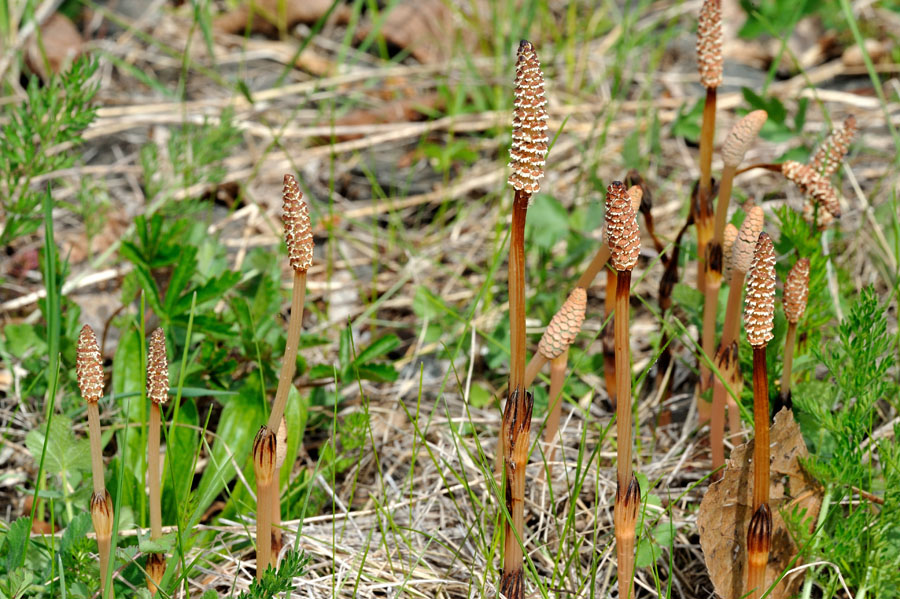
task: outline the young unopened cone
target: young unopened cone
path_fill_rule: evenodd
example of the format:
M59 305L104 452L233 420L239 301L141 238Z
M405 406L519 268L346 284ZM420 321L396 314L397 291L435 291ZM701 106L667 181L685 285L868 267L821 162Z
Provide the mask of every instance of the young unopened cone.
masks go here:
M781 387L781 405L790 406L791 400L791 382L792 366L797 326L805 311L808 299L809 287L810 263L807 258L801 258L794 265L789 273L785 282L783 298L783 306L788 326L785 341Z
M769 413L768 380L766 365L766 348L773 335L775 292L775 255L772 241L766 233L760 233L747 281L747 294L744 311L744 320L748 340L753 349L754 415L755 434L753 460L754 470L752 495L754 512L748 532L748 590L755 599L761 597L766 590L765 569L771 544L772 524L768 503L769 495Z
M101 593L105 588L110 559L111 535L113 515L113 506L110 495L105 489L98 401L102 398L104 378L101 353L95 334L90 326L84 325L79 335L77 346L76 369L76 378L82 397L86 401L89 427L89 438L91 450L93 491L90 503L91 516L98 543Z
M634 596L633 576L634 572L634 546L636 515L639 508L640 494L632 472L631 371L630 362L629 307L631 274L640 254L640 234L635 214L623 183L613 182L607 189L608 207L606 215L607 232L611 255L610 262L617 273L615 313L615 355L617 410L617 491L614 517L617 552L619 597L626 598Z
M149 506L151 530L151 540L159 540L162 536L161 512L160 441L161 415L160 406L167 402L169 385L165 335L161 328L156 328L151 335L148 351L147 382L147 395L151 401L148 437L148 448ZM151 594L156 594L166 567L164 554L159 553L150 553L145 569L147 573L147 584Z
M506 478L505 504L511 518L505 519L504 553L500 592L510 599L522 599L524 595L524 575L522 545L524 538L524 491L533 398L525 389L525 321L524 232L527 210L531 196L539 190L548 146L546 101L543 76L535 49L530 42L523 40L519 45L517 58L509 183L515 190L511 229L508 280L510 315L510 376L501 432Z

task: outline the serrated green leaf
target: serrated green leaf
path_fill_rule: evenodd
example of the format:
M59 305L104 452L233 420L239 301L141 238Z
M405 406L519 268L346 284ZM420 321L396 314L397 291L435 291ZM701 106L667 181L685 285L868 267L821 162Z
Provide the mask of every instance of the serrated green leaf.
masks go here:
M70 551L74 544L81 541L92 528L92 523L90 515L86 510L78 514L68 525L62 535L59 548L59 552L64 555Z
M3 331L6 341L6 348L14 357L23 358L29 355L45 355L47 351L47 345L43 338L38 334L34 325L15 323L5 324Z
M22 565L26 544L26 540L29 534L30 524L30 518L26 517L20 517L11 524L7 533L5 541L7 546L6 565L6 569L10 572Z
M90 446L88 439L76 439L72 427L72 421L63 415L55 415L51 421L50 432L44 464L45 471L57 474L89 471L91 467ZM35 460L39 462L43 447L46 429L42 427L28 432L26 436L26 445Z
M150 539L149 536L140 536L139 541L139 548L142 553L170 553L174 547L175 541L175 533L173 532L164 535L158 539Z

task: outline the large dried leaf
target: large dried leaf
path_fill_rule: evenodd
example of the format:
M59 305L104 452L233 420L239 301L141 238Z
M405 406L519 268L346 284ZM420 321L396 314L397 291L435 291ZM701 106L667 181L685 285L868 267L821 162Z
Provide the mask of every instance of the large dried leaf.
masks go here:
M752 459L754 440L735 448L727 465L722 479L710 486L701 503L697 520L702 550L716 593L724 599L737 599L746 593L746 536L752 512ZM797 553L797 548L787 529L783 515L798 510L806 510L805 517L811 525L815 522L821 503L821 488L802 469L799 459L808 457L808 452L799 429L790 410L784 409L776 415L770 433L770 505L773 515L773 538L765 580L770 583L790 567L791 561ZM783 578L768 596L772 599L788 598L797 592L803 575L799 573Z

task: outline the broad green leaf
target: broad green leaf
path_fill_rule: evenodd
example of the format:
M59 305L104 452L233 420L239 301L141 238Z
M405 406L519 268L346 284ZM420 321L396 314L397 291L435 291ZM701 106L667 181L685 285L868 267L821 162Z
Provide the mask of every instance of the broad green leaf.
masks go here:
M292 468L303 442L304 435L308 419L309 397L299 393L295 386L291 385L289 391L285 414L285 418L288 435L287 451L285 461L279 476L281 490L287 487Z
M537 194L528 212L529 219L526 224L526 237L539 247L543 249L548 250L567 235L569 228L567 211L557 199L547 194Z
M126 423L146 423L149 418L149 405L146 399L141 397L145 382L145 368L141 358L139 333L134 329L123 331L119 341L113 363L112 375L113 389L117 396L129 393L138 393L130 398L116 400L123 410ZM147 449L141 438L141 428L137 426L128 429L127 442L127 451L125 455L125 470L140 481L143 477L142 465ZM126 484L124 488L125 496L122 501L133 506L137 505L135 501L143 491L143 484L138 490ZM117 432L117 442L120 447L126 447L124 429ZM121 460L121 452L116 458Z
M187 498L194 476L192 468L199 446L199 432L195 427L199 427L199 418L195 402L187 399L181 404L176 425L170 428L171 432L167 440L166 460L162 475L162 509L165 522L175 522L178 516L180 506Z
M197 488L198 504L193 520L196 522L222 490L236 475L235 465L244 466L251 451L253 440L260 426L264 424L267 411L259 394L260 387L257 374L253 373L246 378L244 386L236 396L223 400L224 406L220 416L208 463ZM236 489L241 489L244 485L238 485Z
M34 325L11 323L5 325L3 329L6 340L6 348L14 357L23 358L27 355L45 355L47 351L47 347L46 343L38 334L35 329Z
M44 470L55 474L66 474L69 478L73 473L90 471L91 467L90 444L86 438L76 439L72 427L72 422L65 415L54 415L50 425L50 431L44 463ZM36 461L40 460L45 438L45 427L41 426L28 432L26 436L26 446Z
M11 524L6 536L7 551L6 560L6 569L10 572L22 564L26 542L26 538L29 534L30 522L30 518L26 517L20 517Z
M392 365L386 364L371 363L357 367L358 376L364 380L369 380L377 382L390 382L395 381L398 377L398 373Z

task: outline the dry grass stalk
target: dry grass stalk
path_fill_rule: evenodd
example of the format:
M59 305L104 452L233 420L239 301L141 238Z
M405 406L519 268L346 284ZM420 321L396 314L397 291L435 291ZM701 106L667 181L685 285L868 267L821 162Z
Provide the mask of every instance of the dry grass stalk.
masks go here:
M533 44L524 40L519 44L517 61L509 184L515 189L511 230L508 283L510 311L510 379L501 432L506 478L505 503L510 517L506 520L503 565L500 592L510 599L522 599L524 595L524 574L521 541L524 537L524 490L533 397L525 389L525 317L524 228L531 195L539 190L548 146L546 101L543 77Z
M634 596L633 576L634 572L635 528L640 499L638 484L632 470L631 371L630 364L629 307L631 274L640 253L640 235L635 214L622 182L614 182L608 187L606 220L611 256L610 261L617 273L615 316L615 353L617 409L617 490L614 516L617 550L619 596L625 598Z
M696 199L697 205L693 209L698 243L698 290L705 292L705 277L706 271L705 260L706 246L712 235L713 224L711 216L712 186L711 166L715 131L717 88L722 82L723 60L723 38L721 4L720 0L704 0L699 14L696 46L701 84L706 88L706 93L700 139L700 178L698 184Z
M160 406L165 404L168 398L168 390L169 386L165 336L164 331L160 328L156 328L151 335L148 352L147 379L147 394L151 402L148 435L148 458L150 533L151 541L162 538L160 472L160 437L161 419ZM163 554L151 553L148 557L146 568L148 589L155 596L165 570L165 558Z
M781 403L790 407L791 399L791 376L797 326L805 311L808 299L809 285L810 263L807 258L800 258L794 265L790 271L785 282L783 300L783 306L788 325L785 341L781 387Z
M268 430L280 432L285 425L283 416L296 367L296 361L303 318L307 273L313 262L314 243L308 207L294 175L286 174L283 180L283 220L285 240L293 273L291 309L284 355L272 411L267 423ZM272 524L271 532L271 563L275 567L281 547L281 523L279 477L275 475L274 488L267 490L271 513L268 519ZM282 457L276 468L280 471L286 450L286 434L282 439L279 434L276 438L277 450L281 452ZM260 497L258 497L258 512L263 510Z
M755 599L760 598L766 589L765 570L772 538L772 516L768 505L769 493L769 413L768 380L766 365L766 346L773 336L775 285L775 256L772 241L766 233L760 233L748 278L744 317L748 340L753 349L754 421L755 437L754 441L753 508L754 512L748 531L748 590Z
M102 366L102 357L95 334L89 325L84 325L79 335L77 346L76 371L77 381L82 397L86 401L89 429L89 438L91 451L93 492L90 500L91 516L98 543L101 595L104 591L110 562L110 555L113 508L111 498L105 487L98 402L102 397L104 377Z
M724 165L722 177L719 188L713 235L706 252L706 272L704 306L701 346L706 356L711 358L714 350L718 297L722 282L724 251L723 245L726 220L735 173L749 147L755 139L767 118L767 113L763 110L757 110L748 114L735 124L725 141L722 151ZM700 391L703 392L710 388L711 381L705 360L700 361Z
M732 245L731 258L729 262L731 278L722 338L717 353L717 368L722 377L730 387L731 393L717 376L713 382L713 396L711 410L711 446L714 469L724 464L724 417L726 403L728 407L729 429L733 435L740 431L740 416L737 405L732 396L738 396L742 382L740 375L736 343L740 321L738 317L745 276L752 264L755 245L764 225L764 212L759 206L752 206L748 211L740 230ZM735 344L732 352L731 346Z

